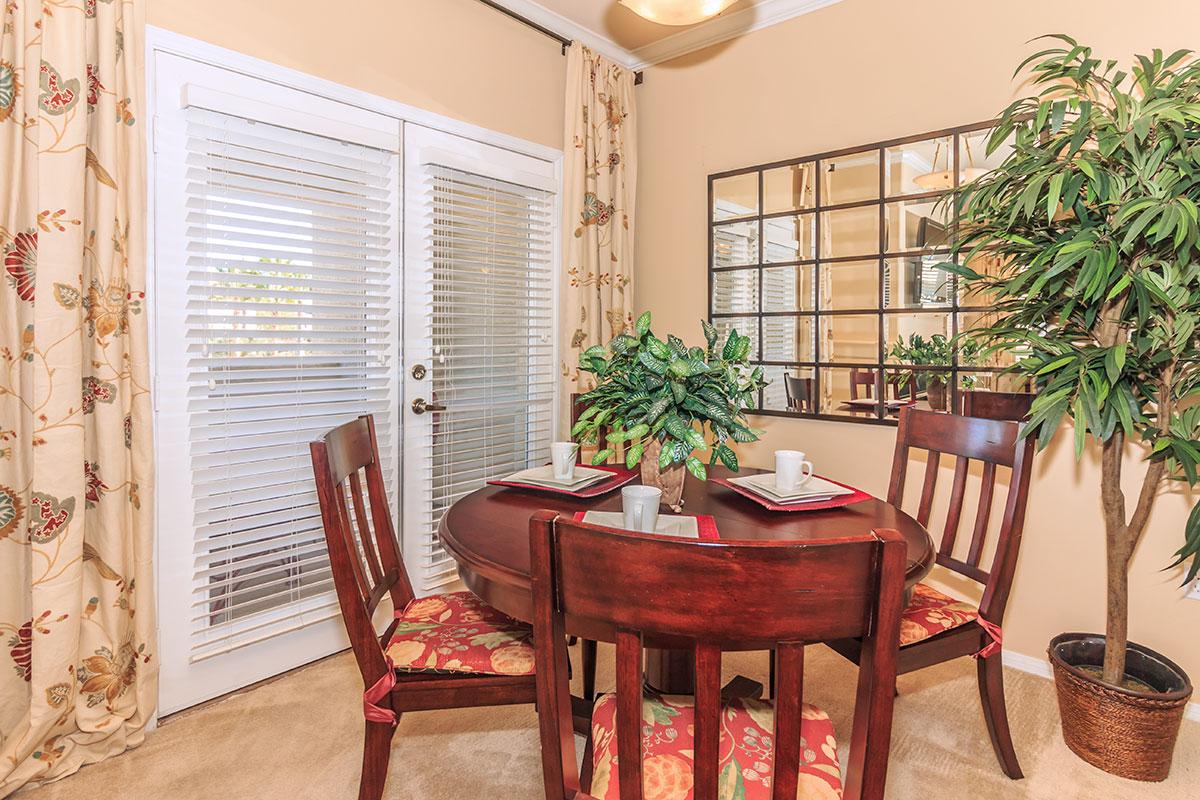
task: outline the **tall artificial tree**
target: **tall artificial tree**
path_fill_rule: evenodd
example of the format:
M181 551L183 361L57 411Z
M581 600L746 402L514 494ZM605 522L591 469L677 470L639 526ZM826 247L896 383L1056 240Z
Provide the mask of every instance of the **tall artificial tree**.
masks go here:
M1073 420L1075 457L1080 458L1090 436L1102 449L1101 493L1107 552L1107 623L1103 681L1117 686L1123 681L1128 635L1128 569L1164 480L1176 480L1195 486L1200 458L1200 192L1200 63L1187 51L1138 57L1127 71L1066 36L1055 35L1052 47L1030 56L1016 72L1027 73L1035 94L1012 103L1003 113L988 144L989 154L1013 146L998 168L963 187L959 196L960 228L951 269L971 291L988 295L997 314L994 323L966 334L990 349L1016 355L1014 371L1036 381L1038 394L1030 413L1028 432L1045 448L1066 418ZM1198 504L1188 519L1174 566L1191 561L1186 581L1200 573L1200 508ZM1141 444L1148 462L1131 509L1121 483L1127 441ZM981 275L970 266L982 255L1002 266Z

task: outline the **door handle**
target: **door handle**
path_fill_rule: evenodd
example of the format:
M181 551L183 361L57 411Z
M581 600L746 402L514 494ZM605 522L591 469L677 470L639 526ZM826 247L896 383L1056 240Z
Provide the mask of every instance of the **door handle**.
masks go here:
M423 414L429 411L446 411L447 407L443 405L435 403L430 403L422 398L417 398L412 402L411 407L414 414Z

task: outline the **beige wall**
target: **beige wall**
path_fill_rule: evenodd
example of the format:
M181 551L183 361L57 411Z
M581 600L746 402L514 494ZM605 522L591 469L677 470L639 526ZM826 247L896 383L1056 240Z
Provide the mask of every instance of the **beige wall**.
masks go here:
M334 3L304 0L149 0L148 23L362 90L553 147L562 147L565 62L557 43L473 0L413 0Z
M1004 2L845 0L837 5L649 70L639 96L640 152L637 295L639 310L652 309L657 330L687 333L694 340L706 308L706 174L714 172L979 121L992 117L1013 97L1012 70L1031 49L1024 42L1041 33L1064 31L1094 45L1102 55L1125 59L1134 52L1196 46L1200 39L1200 5L1169 0L1148 0L1132 5L1122 0L1011 0ZM1050 637L1064 630L1099 630L1104 606L1102 538L1096 458L1075 464L1068 443L1060 438L1038 461L1021 561L1006 629L1009 649L1040 658ZM1132 636L1166 654L1200 679L1200 601L1183 599L1178 571L1159 572L1181 542L1188 497L1164 495L1133 568ZM808 450L820 471L883 493L895 436L892 429L840 423L764 418L765 443L743 450L746 462L765 467L773 449L784 445Z

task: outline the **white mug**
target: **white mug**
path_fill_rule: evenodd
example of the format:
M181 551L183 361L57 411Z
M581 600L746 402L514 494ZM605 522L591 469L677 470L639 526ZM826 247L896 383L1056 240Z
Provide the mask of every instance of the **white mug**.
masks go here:
M622 492L622 502L624 527L629 530L644 532L654 532L656 527L659 509L662 497L662 492L660 488L638 485L623 487Z
M572 442L554 442L551 447L552 455L553 472L556 479L562 481L568 481L574 478L576 454L579 449L579 444Z
M805 460L805 452L792 450L776 450L775 455L775 465L776 469L775 480L776 488L782 491L792 491L798 489L811 479L813 472L812 462Z

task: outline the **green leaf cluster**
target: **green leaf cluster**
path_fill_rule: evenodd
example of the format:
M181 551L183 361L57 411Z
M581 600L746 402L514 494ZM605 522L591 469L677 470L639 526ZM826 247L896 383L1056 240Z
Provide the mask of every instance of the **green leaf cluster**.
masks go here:
M927 366L951 366L954 362L956 350L959 365L974 365L982 348L980 344L971 338L963 338L956 342L941 334L933 334L928 341L920 334L912 333L906 342L902 336L898 337L889 350L889 355L892 359L907 364ZM930 372L928 379L931 384L945 383L945 377L942 373ZM894 380L900 386L906 386L913 377L912 373L903 373ZM972 376L966 375L961 378L962 388L969 389L974 387L976 379Z
M1136 57L1131 69L1093 56L1092 50L1061 34L1017 69L1031 71L1033 93L1006 108L988 142L988 153L1004 155L999 167L963 187L957 199L961 224L948 269L957 274L970 292L987 296L996 314L994 323L967 334L987 353L1004 350L1018 358L1014 371L1035 381L1038 392L1026 429L1044 448L1067 417L1074 421L1076 455L1082 454L1088 436L1105 443L1115 436L1147 443L1154 472L1195 486L1200 462L1200 338L1200 63L1187 51ZM1189 519L1176 564L1191 560L1188 581L1200 573L1200 510ZM982 274L969 266L984 255L1002 266Z
M652 440L662 443L659 468L682 464L696 477L705 481L708 469L697 453L708 453L708 467L720 463L735 471L739 468L736 454L730 443L757 441L761 432L749 426L743 412L755 404L758 392L766 385L761 367L748 367L751 340L732 329L722 344L715 326L702 322L707 347L687 347L681 339L672 335L663 340L651 331L651 315L649 311L639 316L633 332L617 335L606 347L597 345L581 354L580 369L596 375L597 387L579 397L584 409L570 434L577 441L599 446L592 463L603 463L623 444L626 464L630 469L639 463Z

